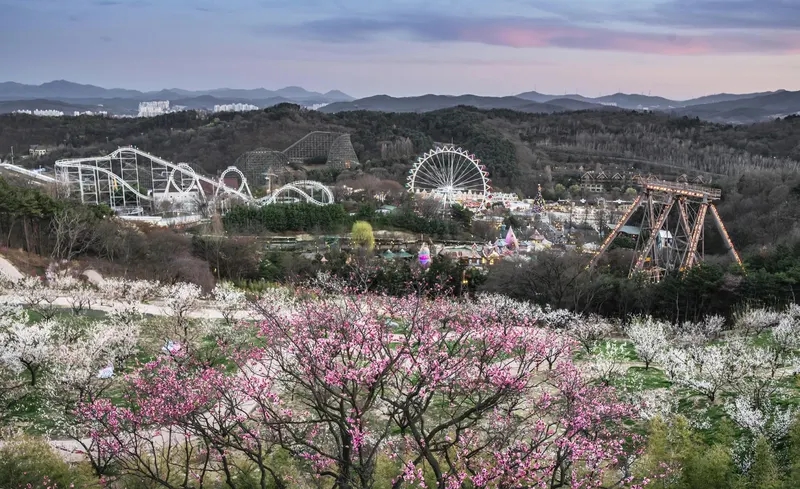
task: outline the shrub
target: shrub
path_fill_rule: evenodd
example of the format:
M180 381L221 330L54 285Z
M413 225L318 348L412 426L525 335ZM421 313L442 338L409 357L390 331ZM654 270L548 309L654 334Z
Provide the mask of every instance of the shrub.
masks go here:
M0 448L0 488L6 489L50 487L60 489L72 488L79 489L92 489L100 487L99 483L91 474L87 466L82 465L71 465L64 461L51 447L47 442L41 439L23 437L8 442Z

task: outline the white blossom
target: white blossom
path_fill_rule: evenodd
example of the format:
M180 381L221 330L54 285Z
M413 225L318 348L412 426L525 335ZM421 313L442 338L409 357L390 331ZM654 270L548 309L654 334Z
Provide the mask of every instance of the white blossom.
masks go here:
M175 318L182 318L186 316L197 307L202 295L202 291L198 285L191 283L179 282L164 288L163 291L165 298L166 313Z
M623 374L628 369L625 365L625 348L624 344L613 342L608 342L602 347L595 347L594 354L586 364L586 371L589 377L599 380L605 385L609 385L612 380Z
M677 365L676 382L686 386L709 398L712 402L718 393L729 381L728 368L730 364L729 350L725 346L713 345L704 348L701 356L693 358L688 356L686 364Z
M743 334L748 335L757 335L778 324L781 318L782 314L776 311L749 307L735 316L734 321L734 328Z
M56 291L59 296L66 298L75 314L79 314L84 310L90 308L97 295L95 289L89 284L72 275L70 269L65 269L56 273L50 272L48 276L48 286Z
M144 280L134 280L119 278L106 278L101 286L101 292L105 298L112 300L139 303L158 298L162 293L162 286L158 281Z
M667 347L667 334L668 326L664 323L647 316L647 317L635 317L626 330L628 336L634 344L637 355L641 361L645 363L646 369L654 361L661 351Z
M562 329L566 328L575 321L580 319L580 316L574 313L564 309L558 309L554 310L547 306L543 311L542 322L549 327L556 329Z
M775 346L782 354L787 353L793 350L800 348L800 320L794 318L793 314L784 314L772 330L772 340Z
M680 358L681 362L675 362L669 365L669 369L674 376L677 383L684 385L706 396L713 401L718 393L725 388L730 388L742 393L747 393L755 398L763 397L765 390L774 384L769 362L772 355L768 348L756 347L743 338L733 338L725 344L711 345L689 349L672 350L669 358ZM682 355L677 352L684 351Z
M600 316L594 314L587 317L579 316L573 316L572 321L567 325L566 329L567 333L581 344L588 354L599 340L604 338L611 333L613 329L613 325Z
M526 318L536 321L543 317L543 310L537 305L525 301L521 301L514 299L502 294L490 293L479 293L475 299L475 304L478 309L487 308L494 310L500 317Z
M49 359L53 350L51 339L55 326L55 321L49 319L36 322L29 322L26 317L14 317L10 320L7 320L0 330L0 361L10 369L18 373L27 370L31 376L31 384L34 384L39 370Z
M321 290L324 292L334 294L343 293L347 290L348 286L347 282L339 278L327 271L318 271L315 277L310 281L312 286Z
M677 410L677 397L668 389L652 389L638 392L637 398L635 401L639 408L639 413L643 420L650 420L659 417L663 419L669 419Z
M244 292L235 288L234 286L227 282L223 282L216 285L212 292L212 296L215 301L217 309L221 312L227 324L232 324L236 319L236 315L246 306L246 297Z
M51 386L55 386L55 390L72 389L76 392L81 393L88 391L97 377L98 371L110 365L120 365L127 359L136 354L139 335L138 331L130 329L104 321L93 322L81 338L71 343L58 345L53 361L54 366L51 376Z
M27 276L17 281L13 287L13 292L19 295L28 307L39 314L45 319L49 319L55 316L58 309L56 303L58 296L58 291L46 285L40 278L33 276Z
M725 318L717 315L707 316L700 322L687 321L673 327L673 334L677 343L687 345L703 345L719 337L725 324Z
M737 425L748 432L755 438L762 436L775 443L787 436L797 414L797 410L791 406L784 408L778 407L768 400L758 405L751 399L744 396L737 396L733 401L725 404L725 411Z
M784 313L785 315L790 317L796 320L796 321L800 321L800 304L794 303L789 304Z

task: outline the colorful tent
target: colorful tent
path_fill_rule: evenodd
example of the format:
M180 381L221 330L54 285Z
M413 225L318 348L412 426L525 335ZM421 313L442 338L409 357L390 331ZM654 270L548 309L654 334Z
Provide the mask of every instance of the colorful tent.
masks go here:
M517 248L519 243L516 236L515 235L512 227L509 227L509 229L506 235L505 240L505 245L509 248Z

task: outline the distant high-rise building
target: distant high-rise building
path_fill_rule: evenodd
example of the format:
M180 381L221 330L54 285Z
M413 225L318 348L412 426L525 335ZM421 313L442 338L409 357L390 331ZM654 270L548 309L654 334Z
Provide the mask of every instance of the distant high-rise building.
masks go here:
M257 110L260 108L252 104L236 103L233 104L229 104L215 105L213 111L214 113L221 112L241 112Z
M152 117L165 114L170 112L170 101L148 101L146 102L140 102L138 116L141 117Z
M22 113L30 115L55 117L64 116L64 112L56 110L44 110L34 109L36 110L19 109L13 112L16 113Z
M99 111L95 112L91 111L74 111L73 115L77 117L77 116L86 115L90 116L95 115L106 116L108 115L107 111Z

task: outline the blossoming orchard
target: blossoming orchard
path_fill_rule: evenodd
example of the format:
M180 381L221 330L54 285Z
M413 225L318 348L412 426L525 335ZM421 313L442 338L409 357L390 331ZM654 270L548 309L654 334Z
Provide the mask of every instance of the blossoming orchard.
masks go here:
M398 298L354 291L326 276L296 287L276 287L253 295L222 282L209 292L191 284L111 279L89 281L64 264L55 264L44 276L2 281L0 315L0 461L0 487L9 466L20 482L36 479L31 487L191 488L406 488L469 489L697 487L749 487L770 474L792 481L775 460L800 454L795 375L800 344L800 306L778 311L746 307L733 317L708 316L703 321L672 324L650 317L632 317L620 324L598 317L539 307L498 295L480 294L473 298L433 297L423 292ZM28 449L37 442L62 465L33 469L29 458L12 455ZM700 460L694 452L702 445L716 457ZM685 467L703 462L702 478Z

